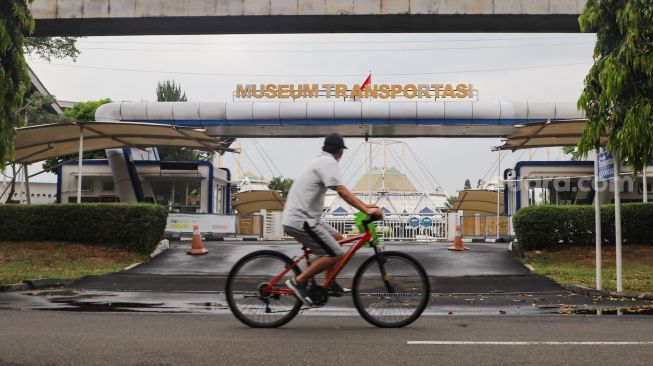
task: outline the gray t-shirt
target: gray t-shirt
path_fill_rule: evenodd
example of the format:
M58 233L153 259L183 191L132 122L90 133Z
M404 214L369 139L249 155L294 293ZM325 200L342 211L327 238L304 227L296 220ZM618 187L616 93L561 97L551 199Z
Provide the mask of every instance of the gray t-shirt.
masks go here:
M343 185L338 165L338 161L329 153L323 152L316 159L311 162L303 173L296 179L291 187L283 212L282 223L284 225L303 230L304 221L311 220L320 221L324 206L324 199L327 188L334 188L339 185Z

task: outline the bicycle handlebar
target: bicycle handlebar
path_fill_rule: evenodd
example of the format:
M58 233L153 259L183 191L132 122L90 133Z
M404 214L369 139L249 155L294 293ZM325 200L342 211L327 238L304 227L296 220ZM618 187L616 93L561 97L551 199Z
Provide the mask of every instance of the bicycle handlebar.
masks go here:
M382 217L372 214L374 215L371 215L366 219L362 221L362 224L366 231L368 230L368 225L373 222L376 221L380 220Z

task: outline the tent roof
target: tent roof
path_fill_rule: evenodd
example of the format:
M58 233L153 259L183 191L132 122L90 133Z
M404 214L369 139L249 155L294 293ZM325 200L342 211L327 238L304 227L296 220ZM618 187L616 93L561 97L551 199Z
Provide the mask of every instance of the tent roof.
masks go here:
M453 211L457 211L461 210L467 213L477 213L496 214L497 210L497 192L489 190L465 190L463 191L459 191L459 195L451 209ZM500 211L503 211L503 193L500 193L499 202L499 207Z
M572 120L560 120L539 122L516 126L516 130L506 138L504 145L494 148L498 150L514 150L533 148L577 145L583 134L586 122L586 119L574 119Z
M76 122L72 123L51 124L27 127L17 129L14 138L14 161L20 163L27 164L59 156L78 153L79 147L80 127L84 126L84 151L100 150L109 148L132 147L169 146L187 147L196 149L223 152L227 150L233 139L225 138L215 138L208 135L202 129L160 124L128 122Z
M247 214L257 212L262 209L271 210L283 210L285 202L285 200L279 191L274 191L268 190L266 191L251 191L238 193L237 200L233 202L233 208L237 210L241 214Z

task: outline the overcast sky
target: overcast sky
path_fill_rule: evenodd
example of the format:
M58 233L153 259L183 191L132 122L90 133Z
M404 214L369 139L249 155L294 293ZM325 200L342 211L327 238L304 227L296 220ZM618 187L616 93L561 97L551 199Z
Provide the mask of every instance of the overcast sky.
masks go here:
M479 100L576 101L583 87L583 80L591 65L595 35L581 34L322 34L318 35L244 35L97 37L81 38L78 44L81 54L77 60L54 60L50 63L36 58L29 58L29 64L51 93L61 100L80 101L110 98L115 101L156 101L156 82L169 79L181 84L190 101L230 101L237 83L362 83L371 70L373 83L472 83L479 92ZM427 190L439 183L450 195L463 188L463 181L468 178L474 183L487 174L496 176L497 153L490 148L501 143L498 139L460 139L422 138L405 140L429 171L421 169L407 148L407 173ZM247 155L242 158L242 169L269 177L279 173L294 178L318 151L322 142L315 139L257 139L264 152L260 152L249 138L241 141ZM364 153L358 152L346 171L347 154L342 160L341 167L350 187L363 172ZM531 152L507 152L501 170L520 159L530 159ZM558 149L536 151L533 159L559 159ZM393 152L388 153L388 165L398 165L402 147L396 144ZM361 139L347 139L351 156ZM234 159L227 155L223 160L225 166L234 169ZM268 154L274 162L266 164L260 156ZM375 165L381 164L381 153L376 155Z

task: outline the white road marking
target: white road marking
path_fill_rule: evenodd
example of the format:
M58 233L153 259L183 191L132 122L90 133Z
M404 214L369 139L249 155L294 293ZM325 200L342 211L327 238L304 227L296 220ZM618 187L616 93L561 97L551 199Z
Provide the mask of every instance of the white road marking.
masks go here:
M407 341L407 345L497 345L514 346L537 345L586 345L590 346L597 345L614 345L618 346L625 345L653 345L653 341L629 342L628 341L622 342L610 342L608 341L604 342L578 341L574 342L554 341L476 341Z

